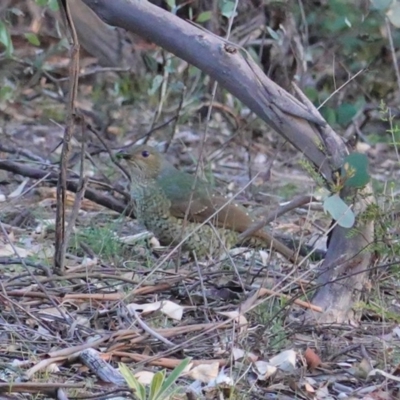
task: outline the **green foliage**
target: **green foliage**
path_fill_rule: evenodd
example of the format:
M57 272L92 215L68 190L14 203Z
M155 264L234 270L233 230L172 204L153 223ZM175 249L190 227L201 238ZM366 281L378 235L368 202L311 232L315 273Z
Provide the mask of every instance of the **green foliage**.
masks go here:
M118 240L114 233L113 227L109 225L110 226L99 227L101 226L94 227L90 227L79 230L74 236L74 240L71 240L70 244L78 250L80 242L84 242L86 244L92 249L95 254L100 256L108 260L113 260L115 256L119 254L123 255L122 247L124 246Z
M0 21L0 43L5 47L6 55L7 57L11 57L14 51L14 49L11 37L9 31L8 27L5 22Z
M47 7L51 9L53 11L58 11L59 9L58 4L58 0L36 0L36 4L43 7Z
M30 43L35 46L40 46L40 41L37 35L33 33L26 33L25 36L29 43Z
M235 1L229 0L220 0L218 4L219 6L220 11L223 16L229 19L234 17L237 16L237 12L235 10Z
M147 391L144 385L137 379L129 368L125 364L121 363L119 365L119 370L129 387L135 391L136 397L140 400L165 400L170 398L178 389L174 389L173 386L179 378L191 360L190 358L185 358L167 377L165 370L160 371L155 374L150 384L149 390Z
M198 23L201 23L209 21L211 19L212 15L211 11L203 11L205 12L201 12L196 19L197 24Z
M368 171L368 158L365 154L357 153L352 153L345 158L343 166L341 172L341 178L344 182L344 187L362 188L366 186L370 179Z

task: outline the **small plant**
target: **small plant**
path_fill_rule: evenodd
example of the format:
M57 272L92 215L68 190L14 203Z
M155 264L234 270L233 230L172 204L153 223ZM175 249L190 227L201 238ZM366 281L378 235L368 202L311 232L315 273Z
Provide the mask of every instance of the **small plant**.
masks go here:
M165 400L169 398L178 391L178 388L172 388L172 386L177 380L188 365L191 360L190 358L185 358L166 378L166 371L164 370L157 372L153 377L148 390L146 388L134 375L130 369L123 363L119 363L119 370L129 387L135 391L135 396L140 400Z

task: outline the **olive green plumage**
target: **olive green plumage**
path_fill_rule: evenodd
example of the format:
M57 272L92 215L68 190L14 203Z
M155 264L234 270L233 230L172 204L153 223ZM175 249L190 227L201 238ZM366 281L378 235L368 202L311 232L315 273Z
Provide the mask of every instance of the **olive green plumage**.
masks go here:
M123 157L128 160L132 180L131 185L131 194L136 204L136 212L137 218L148 230L153 232L163 245L175 246L185 239L181 249L186 251L195 252L197 257L219 254L237 244L239 234L243 232L254 222L244 208L235 203L231 203L223 197L214 194L208 185L198 178L194 187L195 177L177 169L161 154L154 148L144 145L133 147L131 154L127 154ZM271 245L288 258L294 259L293 251L274 239L267 231L260 230L246 240L246 244L266 247ZM210 220L211 224L205 224L200 227L206 220Z

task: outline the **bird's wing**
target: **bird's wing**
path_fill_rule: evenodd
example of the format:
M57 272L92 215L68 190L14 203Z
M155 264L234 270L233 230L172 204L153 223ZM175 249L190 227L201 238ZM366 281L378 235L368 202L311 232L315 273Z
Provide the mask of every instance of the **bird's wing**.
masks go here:
M231 203L227 198L220 196L211 196L210 197L194 198L190 204L188 214L188 220L198 222L200 223L208 220L216 226L222 228L230 229L239 232L244 232L253 222L252 218L247 213L243 207L235 203ZM178 218L184 218L186 214L188 206L188 202L182 201L171 202L171 214Z
M171 201L171 205L170 209L171 215L177 218L184 218L186 214L189 220L194 221L198 221L204 213L207 213L208 205L203 203L203 201L198 199L193 198L190 202L186 199L176 199Z

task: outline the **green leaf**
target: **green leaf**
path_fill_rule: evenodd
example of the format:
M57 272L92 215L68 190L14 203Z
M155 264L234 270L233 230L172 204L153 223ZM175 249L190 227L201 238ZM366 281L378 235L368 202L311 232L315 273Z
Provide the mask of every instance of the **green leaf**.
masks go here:
M53 11L59 11L59 7L58 0L49 0L48 4L49 8Z
M149 400L156 400L161 397L158 395L160 394L165 377L165 370L156 373L153 377L150 386Z
M12 87L5 85L0 88L0 99L3 100L8 100L12 99L13 89Z
M355 216L353 212L345 202L340 198L338 194L335 194L326 198L323 205L324 211L329 213L333 219L337 221L339 226L346 228L350 228L354 225L355 221Z
M397 1L391 5L389 9L386 13L387 16L390 21L396 28L400 28L400 3Z
M129 368L123 363L119 363L119 370L129 387L135 391L135 395L140 399L138 400L146 400L146 392L145 388L137 379L133 374Z
M8 9L9 12L19 17L23 17L24 15L24 14L20 9L15 7L12 7Z
M369 182L370 178L368 171L368 158L365 154L357 153L352 153L346 157L341 172L342 176L344 179L344 184L346 187L361 188L365 186Z
M378 10L382 11L383 10L387 10L393 1L394 0L370 0L372 10Z
M317 89L311 86L309 86L304 88L304 92L311 102L315 102L317 101L319 97L319 93Z
M166 0L167 5L169 6L170 10L175 10L176 8L176 1L174 0Z
M40 46L40 41L37 35L33 33L25 33L25 37L29 42L30 43L35 46Z
M280 39L280 35L275 31L271 28L267 26L267 30L273 40L274 39L275 41L279 41Z
M212 15L211 11L203 11L205 12L201 12L196 19L196 22L200 23L205 22L210 20Z
M46 6L48 2L48 0L36 0L36 4L42 7Z
M224 1L221 7L221 14L228 19L237 16L234 14L235 10L235 2L233 1Z
M162 385L162 388L159 394L159 399L161 399L161 396L166 393L169 389L176 381L181 375L190 362L192 358L186 358L178 365L175 368L169 375Z
M6 49L6 56L9 57L11 56L14 50L10 34L8 28L4 22L0 21L0 43L3 44Z
M322 107L320 111L322 115L329 125L333 125L336 124L336 115L335 110L330 107L325 106L323 107Z
M148 94L150 95L154 95L158 89L159 89L161 85L163 80L163 76L161 75L156 75L153 80L151 88L148 89Z
M337 121L340 125L344 126L348 125L356 114L357 113L357 109L353 104L347 103L342 103L337 110Z

